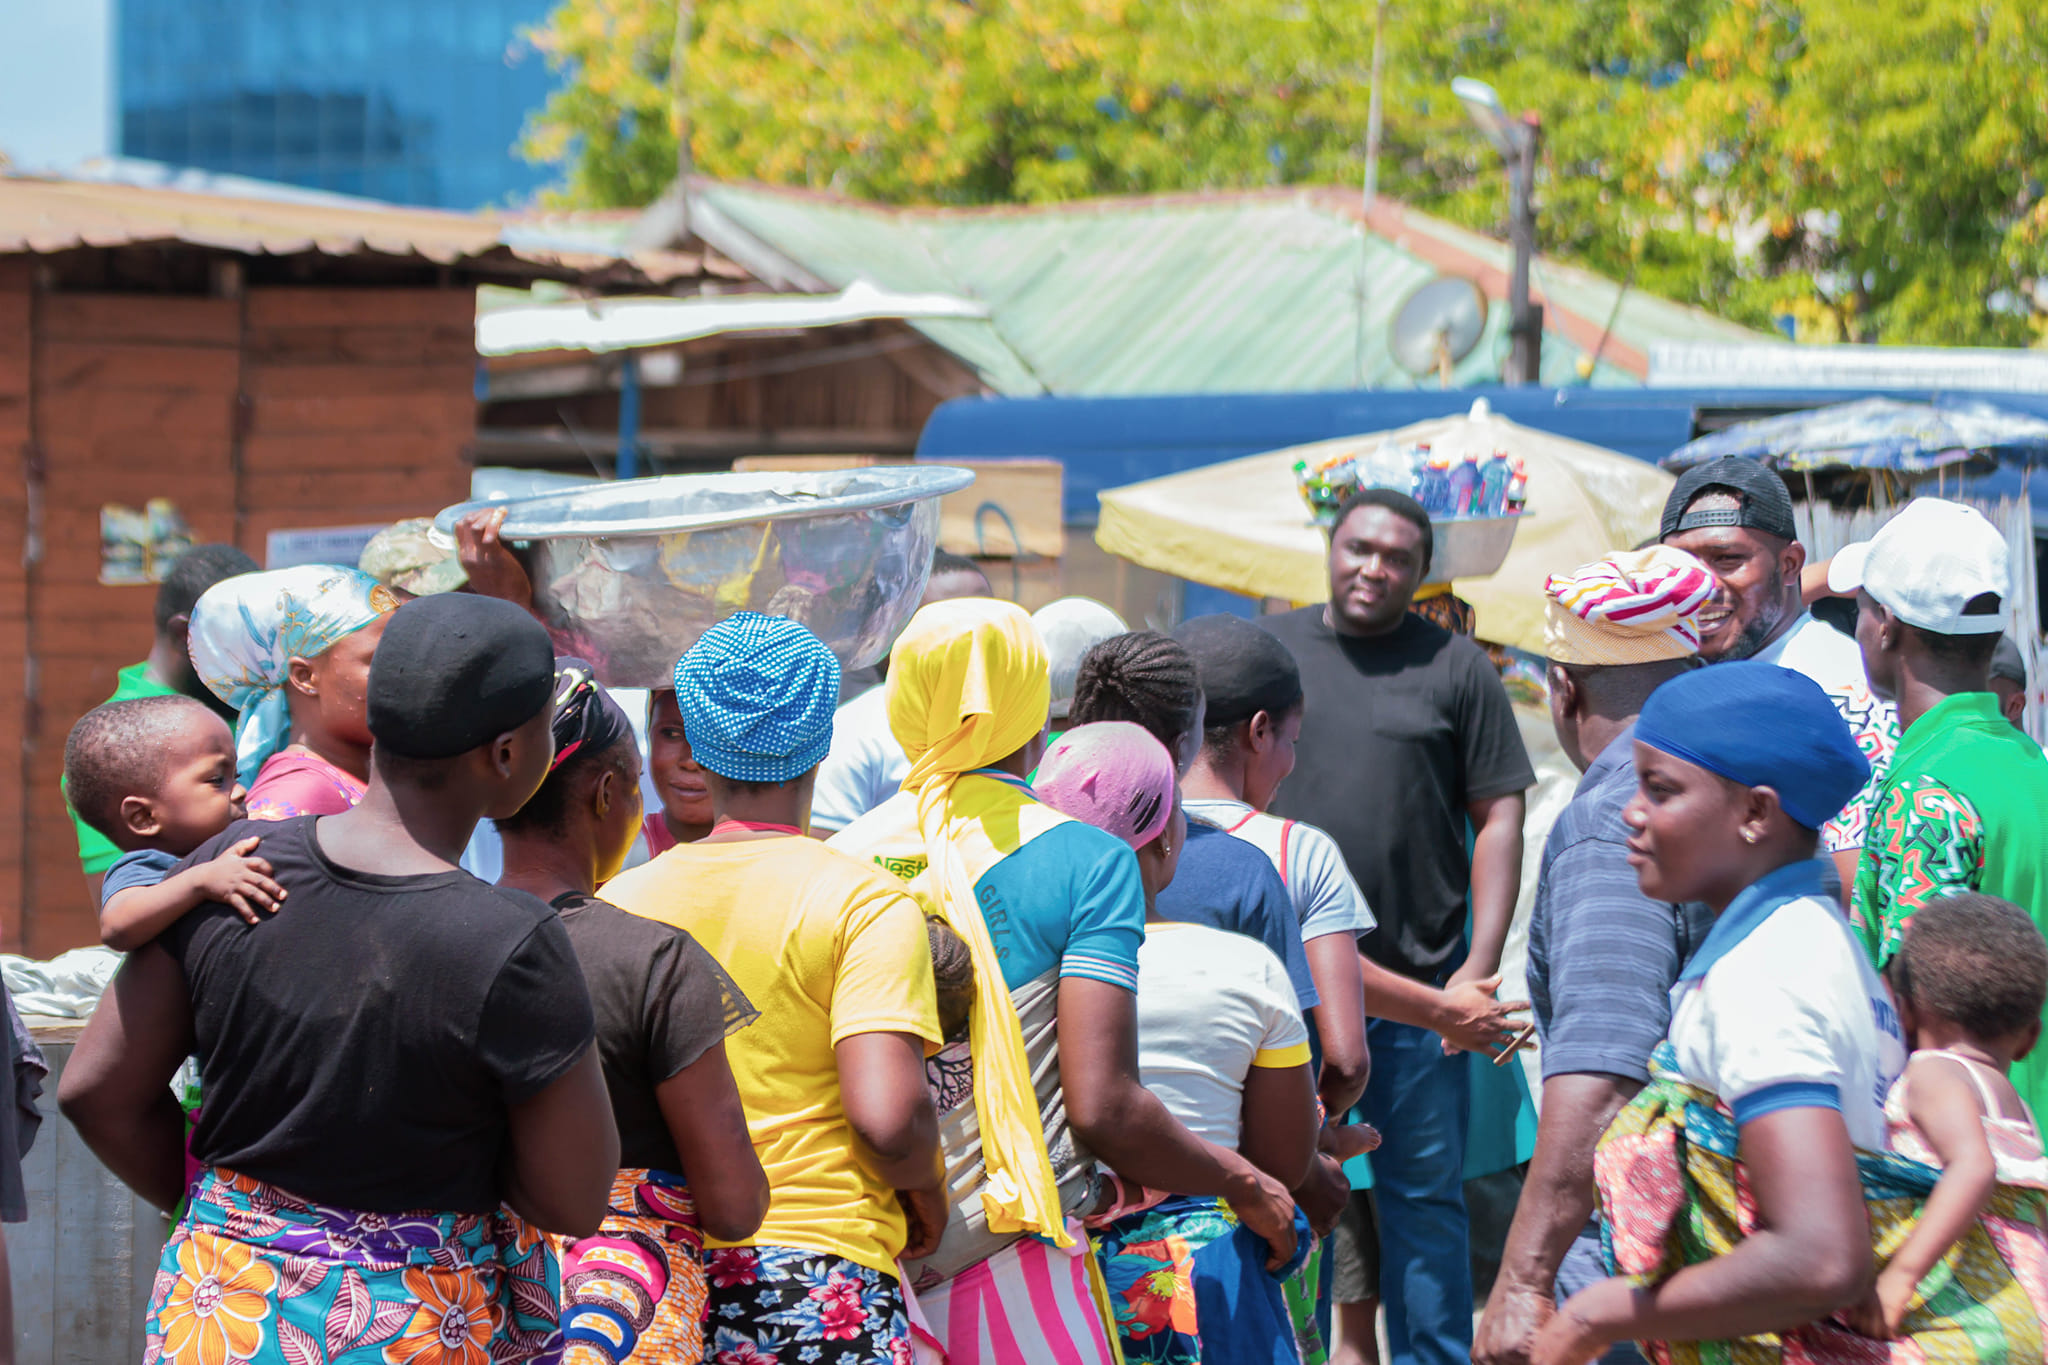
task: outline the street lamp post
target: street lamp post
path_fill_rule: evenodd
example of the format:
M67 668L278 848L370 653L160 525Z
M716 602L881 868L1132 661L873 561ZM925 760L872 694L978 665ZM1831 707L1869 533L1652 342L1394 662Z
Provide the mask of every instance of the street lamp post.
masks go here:
M1494 147L1509 169L1511 189L1510 234L1513 255L1509 290L1511 347L1503 379L1507 385L1530 385L1539 381L1541 354L1542 308L1530 302L1530 269L1536 243L1533 183L1541 132L1537 115L1510 116L1492 86L1461 76L1452 82L1453 91L1478 129Z

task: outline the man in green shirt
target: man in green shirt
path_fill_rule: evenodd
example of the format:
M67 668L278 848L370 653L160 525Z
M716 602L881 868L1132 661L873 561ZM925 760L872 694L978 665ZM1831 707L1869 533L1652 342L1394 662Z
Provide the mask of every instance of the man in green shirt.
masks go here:
M119 669L116 688L108 701L181 693L205 703L233 724L236 716L199 679L188 656L187 635L190 614L199 597L217 582L260 568L250 556L230 544L212 544L193 547L178 558L159 587L154 610L155 637L147 660ZM121 852L104 836L73 814L81 864L97 898L99 881Z
M1902 735L1874 808L1851 899L1850 917L1878 966L1891 960L1914 913L1937 897L1969 889L2013 900L2048 931L2048 755L2004 718L1988 674L2000 638L2008 583L2008 549L2000 533L1974 508L1938 499L1919 499L1908 505L1871 540L1840 552L1831 565L1830 586L1836 592L1858 592L1858 638L1871 687L1897 705ZM2014 1083L2033 1105L2048 1103L2048 1055L2038 1052L2014 1068Z

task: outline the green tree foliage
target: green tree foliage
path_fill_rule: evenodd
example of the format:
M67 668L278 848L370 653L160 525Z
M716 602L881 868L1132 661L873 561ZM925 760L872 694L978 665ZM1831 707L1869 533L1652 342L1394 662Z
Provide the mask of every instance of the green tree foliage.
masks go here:
M2034 0L1596 0L1512 5L1484 0L1395 0L1388 9L1381 191L1484 231L1505 233L1506 176L1448 91L1454 74L1489 80L1510 107L1538 113L1546 138L1539 186L1542 249L1757 326L1790 316L1804 337L1951 344L2029 344L2041 337L2048 284L2048 29ZM706 175L820 187L888 202L991 203L1295 183L1357 183L1362 176L1374 0L698 0L685 82L694 159ZM648 203L674 174L677 107L670 79L675 17L672 0L566 0L532 41L566 73L566 85L528 127L527 154L564 166L566 203L604 207Z

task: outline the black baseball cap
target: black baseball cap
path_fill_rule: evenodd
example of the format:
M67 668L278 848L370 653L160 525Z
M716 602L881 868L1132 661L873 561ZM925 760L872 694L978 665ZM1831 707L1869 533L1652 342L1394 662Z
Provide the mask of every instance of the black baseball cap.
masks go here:
M1658 539L1667 540L1676 533L1706 527L1749 527L1789 542L1798 538L1790 494L1779 475L1762 462L1746 457L1724 457L1690 469L1678 479L1664 506ZM1736 495L1740 507L1688 511L1689 505L1708 492L1727 492Z

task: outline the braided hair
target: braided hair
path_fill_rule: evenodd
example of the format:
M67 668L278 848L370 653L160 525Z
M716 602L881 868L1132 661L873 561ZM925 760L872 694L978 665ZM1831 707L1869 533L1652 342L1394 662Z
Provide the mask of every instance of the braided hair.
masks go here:
M1117 635L1095 645L1084 655L1076 675L1075 692L1068 719L1071 727L1103 721L1124 721L1140 725L1179 759L1178 747L1196 724L1202 699L1196 662L1185 646L1167 635L1148 630Z
M977 994L977 984L970 951L965 941L938 917L927 915L928 948L932 957L935 988L942 1034L949 1043L967 1038Z

